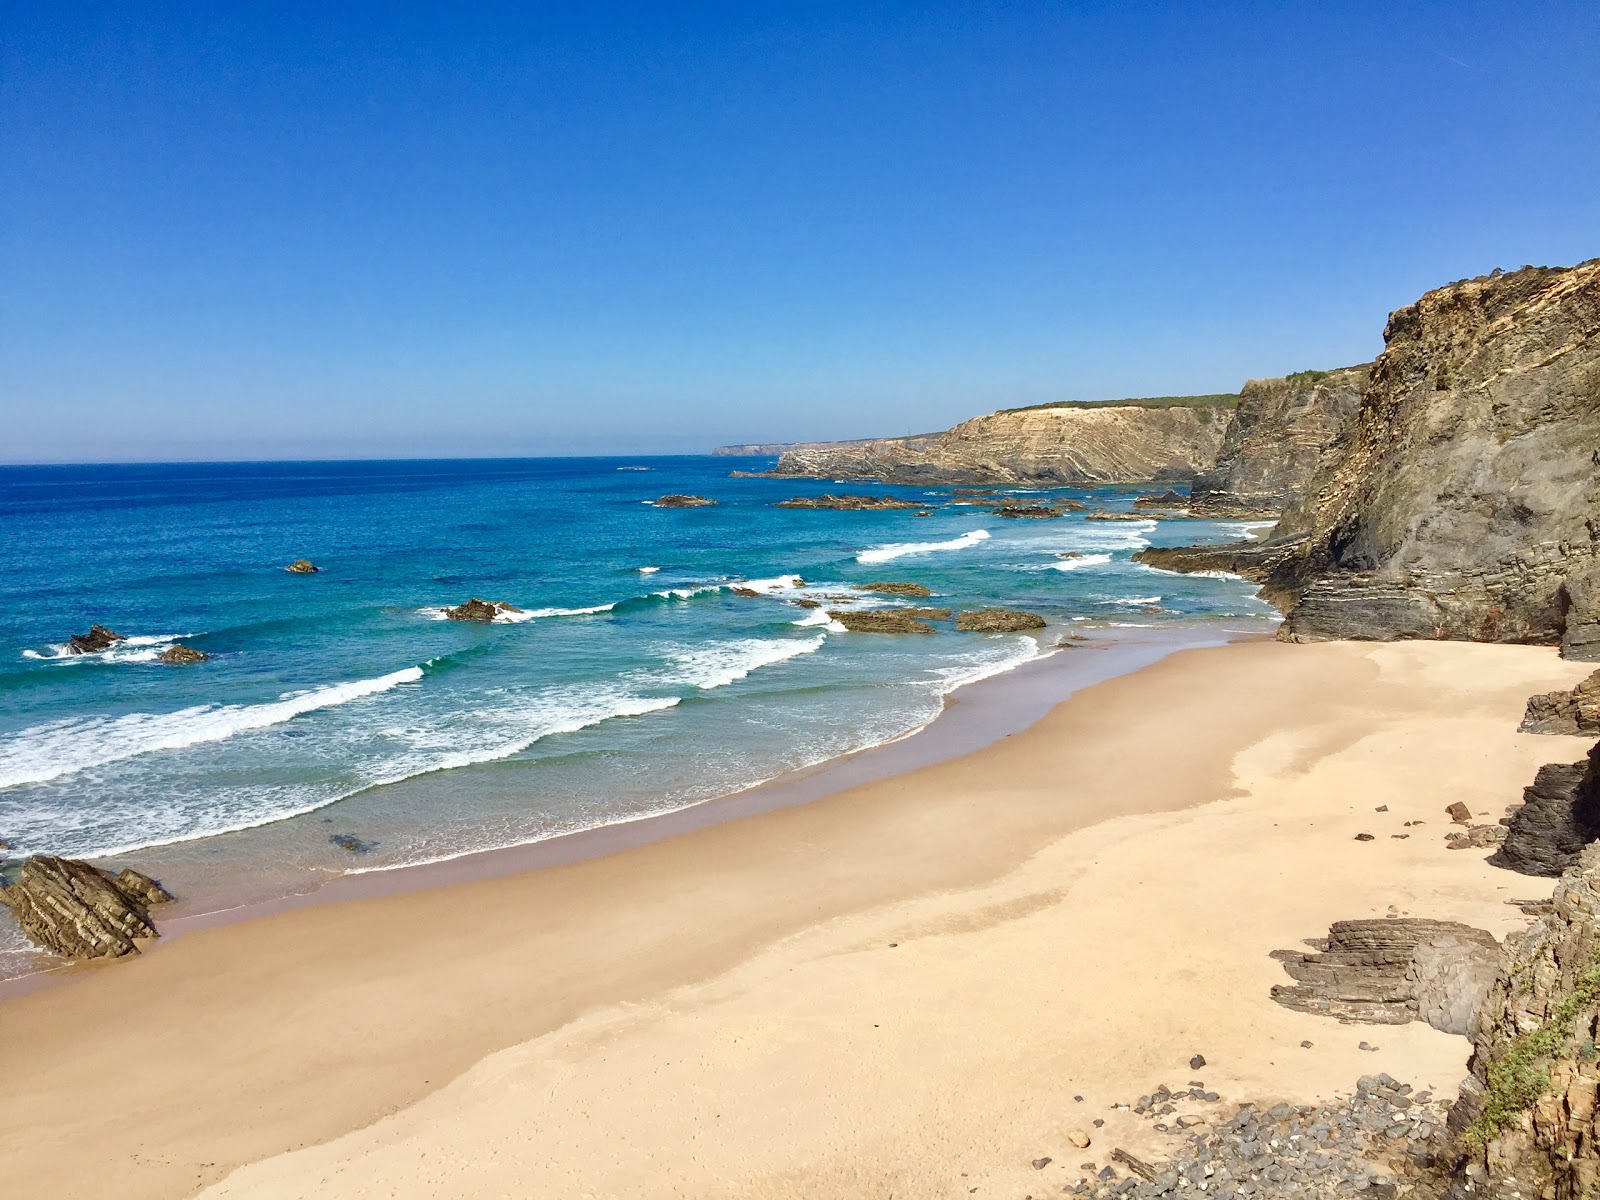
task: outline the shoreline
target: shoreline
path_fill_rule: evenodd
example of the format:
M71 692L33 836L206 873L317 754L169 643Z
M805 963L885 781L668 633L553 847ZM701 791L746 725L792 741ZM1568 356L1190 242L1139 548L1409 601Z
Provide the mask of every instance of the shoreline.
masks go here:
M1476 813L1513 803L1539 763L1571 757L1578 741L1514 733L1527 694L1573 683L1588 672L1542 648L1443 643L1289 645L1263 640L1182 652L1077 692L1023 732L946 761L596 858L489 879L302 908L190 933L158 954L85 972L80 983L8 1001L8 1089L0 1098L0 1152L37 1187L63 1195L115 1176L130 1197L587 1194L602 1196L990 1195L1059 1190L1071 1165L1117 1145L1155 1155L1149 1132L1115 1109L1160 1082L1183 1084L1196 1051L1222 1101L1325 1097L1378 1070L1446 1092L1461 1075L1468 1043L1420 1025L1354 1028L1271 1004L1270 987L1285 978L1270 952L1322 934L1332 920L1393 912L1466 921L1502 936L1527 921L1506 899L1539 894L1548 883L1489 868L1482 853L1445 850L1443 804L1463 798ZM139 1087L138 1122L116 1088L83 1089L110 1061ZM1065 1122L1104 1119L1087 1155L1064 1145ZM1055 1159L1047 1179L1028 1164L1040 1154Z
M299 889L267 895L249 894L232 904L204 895L197 910L184 895L155 914L162 937L143 946L143 954L156 954L183 935L311 906L406 893L570 864L616 853L724 821L809 802L851 788L956 758L1026 729L1076 692L1117 676L1133 672L1182 650L1260 639L1271 634L1220 628L1218 622L1176 622L1154 628L1093 628L1071 649L1041 645L1039 656L952 688L935 717L906 733L740 789L675 808L512 845L469 851L430 861L350 870ZM0 1005L20 996L63 985L115 963L73 962L0 978ZM136 852L94 860L146 870L150 857Z

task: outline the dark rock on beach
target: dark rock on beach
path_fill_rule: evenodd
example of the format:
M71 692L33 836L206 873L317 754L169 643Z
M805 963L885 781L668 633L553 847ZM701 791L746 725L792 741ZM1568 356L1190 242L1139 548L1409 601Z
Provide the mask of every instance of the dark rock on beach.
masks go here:
M183 665L201 662L206 660L211 656L205 653L180 644L175 644L165 650L160 657L161 662L171 665Z
M1047 623L1042 616L1030 612L1000 608L989 608L980 610L962 612L956 618L956 628L960 631L991 632L1013 632L1045 628Z
M911 615L913 610L899 609L871 609L851 612L829 610L829 616L851 632L932 634L937 630Z
M1600 671L1596 671L1569 691L1561 691L1536 695L1529 698L1524 718L1519 728L1519 732L1565 735L1600 734Z
M1531 876L1555 877L1573 865L1584 847L1600 838L1600 743L1596 744L1587 761L1568 764L1547 764L1539 769L1533 783L1524 789L1522 805L1511 814L1502 846L1489 860L1491 864Z
M87 634L73 635L69 638L67 645L69 654L88 654L102 652L118 642L126 640L123 635L98 624L93 624Z
M503 602L488 602L475 597L455 607L444 609L444 614L447 619L458 621L469 621L490 622L503 613L518 613L523 610Z
M1271 997L1285 1007L1360 1023L1403 1024L1417 1019L1448 1033L1466 1034L1497 970L1499 945L1490 933L1463 924L1415 918L1336 921L1315 952L1281 951L1274 954L1296 984L1274 986Z
M303 574L317 573L320 569L308 560L303 558L294 561L284 569L290 573Z
M662 496L652 503L655 507L668 508L684 508L714 506L719 502L715 500L695 495L681 494L671 494Z
M863 591L913 597L926 597L933 594L931 590L923 585L911 582L873 582L859 585L859 590Z
M367 854L377 847L378 842L364 839L348 833L330 835L329 839L330 843L352 854Z
M0 891L0 900L10 907L25 934L46 951L69 958L117 957L138 952L137 939L158 936L147 907L172 899L153 879L129 868L115 878L85 862L41 854L25 860L16 883Z
M796 497L776 503L776 507L791 509L872 510L899 510L922 509L924 504L886 495L878 496L855 494L827 495L815 497Z

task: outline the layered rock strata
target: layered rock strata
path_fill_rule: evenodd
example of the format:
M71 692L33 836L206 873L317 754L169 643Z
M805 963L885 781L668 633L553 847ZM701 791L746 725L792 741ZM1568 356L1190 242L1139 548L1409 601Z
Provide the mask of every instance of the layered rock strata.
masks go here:
M27 859L16 882L0 891L0 900L10 907L25 934L46 951L69 958L117 957L138 952L137 940L158 936L147 907L172 899L153 879L129 868L115 878L83 861L40 855Z
M1596 743L1587 760L1569 764L1548 764L1539 768L1533 784L1524 789L1522 805L1508 818L1506 838L1490 860L1492 864L1530 876L1558 877L1576 862L1584 847L1600 838L1600 743Z
M1600 734L1600 670L1596 672L1568 691L1545 693L1530 697L1519 732L1564 735Z
M1187 504L1195 517L1274 518L1303 496L1314 478L1331 468L1346 449L1370 370L1369 364L1327 372L1306 372L1296 376L1249 381L1241 391L1239 403L1214 465L1196 475Z

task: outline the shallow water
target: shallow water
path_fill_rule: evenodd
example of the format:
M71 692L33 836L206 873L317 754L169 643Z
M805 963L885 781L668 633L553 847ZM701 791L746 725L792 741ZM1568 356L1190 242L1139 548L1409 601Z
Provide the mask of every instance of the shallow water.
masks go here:
M950 501L948 491L727 477L765 462L725 458L6 468L0 478L0 835L18 855L39 852L177 862L185 859L337 872L428 861L668 811L907 733L932 719L953 687L1035 658L1056 636L954 634L905 638L843 632L824 607L910 604L1028 607L1060 625L1156 626L1177 621L1269 622L1273 615L1241 580L1171 576L1128 561L1141 546L1239 536L1239 523L1014 521ZM832 490L889 492L937 506L932 514L775 509L777 499ZM441 620L441 610L474 595L524 609L491 626ZM129 637L104 655L66 656L64 639L97 621ZM917 580L936 596L909 601L854 590L873 579ZM716 508L656 509L646 502L670 491L713 495ZM1128 509L1135 491L1061 489L1096 506ZM163 666L159 654L176 640L214 656L195 666ZM281 569L303 555L324 569L305 577ZM347 833L372 847L356 855L329 840Z

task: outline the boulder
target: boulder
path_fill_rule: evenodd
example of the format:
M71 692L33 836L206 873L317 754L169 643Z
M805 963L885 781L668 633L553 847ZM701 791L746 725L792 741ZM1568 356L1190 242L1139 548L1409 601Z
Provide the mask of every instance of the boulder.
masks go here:
M1190 498L1169 488L1165 491L1157 495L1145 495L1137 497L1133 502L1136 509L1143 508L1187 508Z
M874 510L888 510L921 509L925 507L920 503L886 495L880 496L849 494L836 495L829 494L817 497L796 497L776 503L776 507L791 509Z
M1022 505L1008 504L994 509L996 517L1011 519L1051 519L1061 517L1067 510L1063 507L1047 506L1035 504Z
M680 508L715 506L718 502L714 500L696 495L680 494L670 494L662 496L653 502L655 507Z
M1458 923L1415 918L1386 918L1335 922L1315 952L1281 951L1274 953L1296 984L1274 986L1271 997L1284 1007L1358 1023L1403 1024L1418 1019L1447 1033L1468 1034L1499 967L1499 945L1489 932Z
M459 621L469 621L490 622L503 613L520 613L521 609L504 602L488 602L475 597L455 607L444 609L444 614L447 619Z
M316 573L321 569L305 558L295 560L284 569L290 573L305 574Z
M1030 612L1000 608L988 608L980 610L961 612L956 619L956 629L962 631L991 632L1012 632L1044 628L1048 622L1041 616Z
M1600 838L1600 742L1596 743L1587 761L1568 764L1548 764L1539 768L1533 784L1524 789L1523 802L1509 818L1506 837L1499 850L1487 860L1493 865L1532 876L1557 877L1575 863L1583 847Z
M86 654L102 652L118 642L126 640L123 635L98 624L93 624L87 634L70 636L67 645L69 655Z
M913 597L926 597L933 594L931 590L923 585L911 582L873 582L860 585L859 590L863 591Z
M1530 698L1519 732L1565 735L1600 734L1600 671L1596 671L1569 691L1561 691L1536 695Z
M196 663L207 660L211 655L180 644L175 644L165 650L160 657L161 662L172 665L180 665Z
M85 862L41 854L25 860L16 883L0 891L0 900L8 905L29 938L48 952L70 958L117 957L138 952L137 940L158 936L148 914L148 905L172 899L158 883L130 868L115 878Z
M911 615L912 610L898 609L873 609L851 612L829 610L829 617L853 632L933 634L935 629Z

